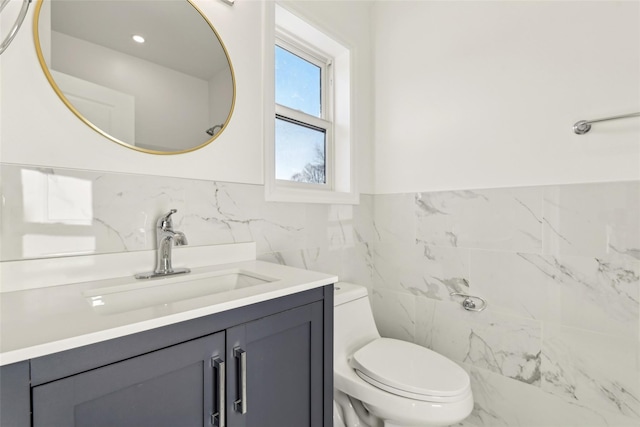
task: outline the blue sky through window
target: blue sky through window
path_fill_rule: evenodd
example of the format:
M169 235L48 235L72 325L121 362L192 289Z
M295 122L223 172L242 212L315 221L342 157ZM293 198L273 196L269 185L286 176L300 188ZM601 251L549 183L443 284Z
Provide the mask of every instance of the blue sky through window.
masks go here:
M275 136L275 159L276 179L283 180L301 180L295 178L313 171L317 172L321 170L322 176L309 179L302 182L326 183L324 174L326 150L325 141L325 132L321 129L317 129L281 119L276 119ZM276 103L315 117L321 117L322 108L321 101L321 68L279 46L275 46L275 95Z
M276 179L287 180L297 180L302 182L325 183L324 171L325 145L325 134L323 131L310 128L293 123L280 119L276 119L276 129L275 133L276 141ZM322 176L314 178L304 179L294 179L295 174L301 174L304 176L310 176L311 172L317 170L319 166L322 171Z
M278 46L276 46L275 55L275 68L276 82L275 87L276 99L276 103L308 114L319 118L321 114L321 82L320 78L321 68Z

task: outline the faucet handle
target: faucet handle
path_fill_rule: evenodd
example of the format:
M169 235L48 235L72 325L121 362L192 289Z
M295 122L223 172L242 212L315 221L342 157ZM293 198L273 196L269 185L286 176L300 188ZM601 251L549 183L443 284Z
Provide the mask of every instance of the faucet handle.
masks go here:
M158 227L166 230L167 229L172 229L172 219L170 218L173 214L177 212L177 209L171 209L167 214L163 216L158 219L157 224Z
M177 209L171 209L166 215L164 218L165 220L169 220L169 217L173 214L177 212Z

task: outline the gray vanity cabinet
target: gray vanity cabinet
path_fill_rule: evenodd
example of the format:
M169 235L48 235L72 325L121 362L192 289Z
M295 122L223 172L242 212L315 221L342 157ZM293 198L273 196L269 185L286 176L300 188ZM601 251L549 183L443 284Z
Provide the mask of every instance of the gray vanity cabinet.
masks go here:
M211 425L207 417L213 413L213 404L215 400L214 371L211 360L225 355L225 337L223 332L174 346L32 388L34 427L68 426L83 427L136 427L145 426L166 427Z
M327 286L292 295L59 353L4 367L0 371L4 375L3 398L0 402L1 427L146 427L220 426L220 413L224 415L225 427L332 427L332 369L333 287ZM24 390L26 383L32 392L13 395L17 385Z
M236 375L228 381L230 397L234 407L228 410L228 427L323 427L323 416L322 405L316 403L323 401L323 369L322 304L315 303L309 305L232 328L227 330L228 360L230 375ZM242 378L241 358L236 354L236 349L242 349L246 356L246 377ZM242 385L246 378L246 388L243 392Z

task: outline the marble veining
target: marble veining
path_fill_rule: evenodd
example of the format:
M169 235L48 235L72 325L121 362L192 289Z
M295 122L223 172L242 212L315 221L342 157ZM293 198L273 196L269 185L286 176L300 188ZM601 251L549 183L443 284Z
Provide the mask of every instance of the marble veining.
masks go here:
M551 186L544 189L544 253L554 255L594 256L598 257L616 255L638 259L640 244L640 182L584 184L561 186Z
M551 393L571 399L580 405L610 411L616 411L625 416L640 419L640 388L637 375L629 375L637 369L637 340L629 340L553 325L547 328L547 338L544 345L541 371L542 375L542 389Z
M468 293L469 289L469 251L465 249L433 246L422 240L416 239L414 252L417 259L417 276L415 281L407 285L406 289L414 295L420 295L439 300L449 300L449 293L454 292Z
M467 312L456 302L437 302L430 336L430 348L454 360L499 373L504 376L535 385L540 384L540 354L542 346L542 331L540 322L496 313L486 310L480 313Z
M549 295L557 295L551 301L556 305L549 305L546 318L573 326L622 336L637 337L639 329L640 309L639 299L640 289L640 263L626 260L605 260L596 258L568 257L560 258L536 255L520 254L519 256L530 263L546 276ZM584 316L587 311L590 316Z
M469 342L468 351L463 360L463 362L476 366L483 367L509 377L528 384L539 384L541 376L540 373L540 367L541 361L539 352L535 354L523 353L501 350L494 351L490 343L477 334L472 329L468 338Z
M371 195L361 195L360 206L265 202L263 186L257 185L90 171L30 167L2 164L1 261L152 250L154 245L153 227L158 216L171 208L179 209L174 219L176 227L187 234L191 246L255 241L259 260L338 275L342 280L365 284L370 290L375 319L381 334L422 344L465 366L471 373L476 408L461 427L506 426L541 427L638 426L640 411L640 182L627 182ZM488 300L488 309L481 313L468 313L448 294L454 291L478 295Z
M517 253L511 253L500 251L472 251L470 258L470 280L472 284L470 291L490 301L491 309L515 316L543 320L546 316L548 303L547 276Z
M524 189L459 191L434 193L419 193L415 195L415 207L417 227L417 237L433 245L495 250L514 250L540 252L542 245L542 202L537 189L526 188Z
M637 426L637 419L591 406L582 406L573 401L546 392L538 388L477 368L472 368L470 373L475 402L474 409L468 420L478 426L492 426L568 427L594 427L598 426L625 427Z

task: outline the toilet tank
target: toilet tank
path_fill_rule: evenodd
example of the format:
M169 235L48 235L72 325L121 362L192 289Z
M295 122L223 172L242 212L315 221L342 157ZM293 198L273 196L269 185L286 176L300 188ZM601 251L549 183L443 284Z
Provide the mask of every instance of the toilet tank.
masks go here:
M334 285L334 307L356 300L361 298L368 297L368 292L366 287L347 282L339 282Z
M334 285L334 355L343 359L349 357L357 350L380 336L374 321L367 289L363 286L345 282L339 282Z

